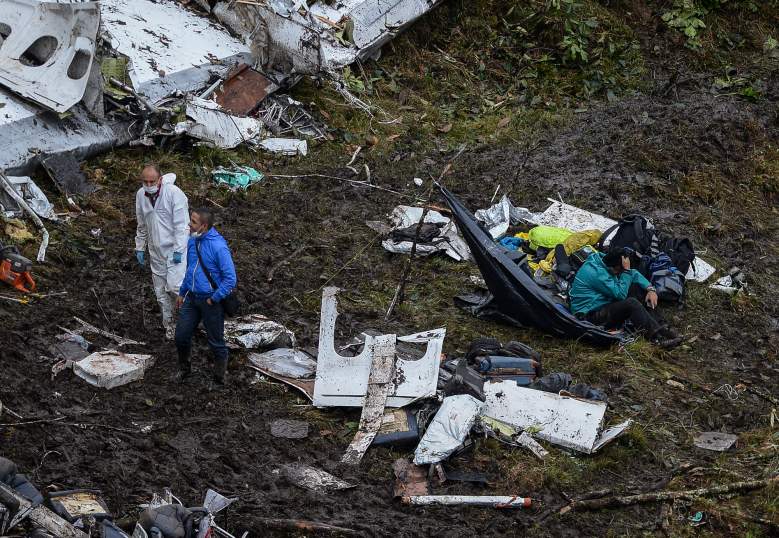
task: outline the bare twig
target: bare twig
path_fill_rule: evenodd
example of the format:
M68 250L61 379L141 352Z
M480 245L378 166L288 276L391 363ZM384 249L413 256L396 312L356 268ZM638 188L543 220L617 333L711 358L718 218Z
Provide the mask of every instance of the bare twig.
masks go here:
M385 321L388 321L397 307L403 304L406 283L411 270L412 263L416 255L418 243L425 218L429 210L430 200L432 196L433 189L449 171L451 168L451 160L444 168L437 181L431 182L423 207L423 211L419 221L416 227L411 249L410 256L407 260L393 298L389 306L385 316Z
M583 511L630 506L637 504L671 501L679 499L692 501L702 497L715 497L721 495L736 493L743 493L764 488L779 482L779 474L766 479L749 481L743 481L716 487L677 491L664 491L623 496L617 496L587 500L575 501L564 507L558 512L562 515L570 511Z
M352 180L335 176L320 174L283 175L273 174L266 174L266 177L279 178L299 179L304 178L317 178L332 179L348 183L359 186L369 187L391 193L401 197L413 199L414 197L397 191L376 185L363 181Z

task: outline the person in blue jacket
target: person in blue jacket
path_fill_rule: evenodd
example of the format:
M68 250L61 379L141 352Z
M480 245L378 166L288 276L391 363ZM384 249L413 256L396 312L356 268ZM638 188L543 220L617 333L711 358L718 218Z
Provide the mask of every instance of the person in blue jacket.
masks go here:
M569 293L570 307L573 314L594 324L603 326L609 329L621 328L626 321L630 321L635 329L644 332L649 340L666 348L674 347L682 343L682 338L666 326L659 323L646 308L656 309L658 297L655 289L646 278L636 270L631 268L630 253L620 249L605 254L596 252L590 255L577 273Z
M206 330L208 343L214 354L214 366L212 388L218 390L223 389L228 359L228 350L224 340L224 310L221 301L231 293L238 282L231 253L226 241L213 226L213 213L207 209L197 209L190 214L190 237L187 248L187 265L185 275L179 291L176 306L180 311L175 333L175 342L178 353L179 364L178 381L184 381L191 375L192 371L190 358L193 335L201 320ZM210 274L210 280L206 273Z

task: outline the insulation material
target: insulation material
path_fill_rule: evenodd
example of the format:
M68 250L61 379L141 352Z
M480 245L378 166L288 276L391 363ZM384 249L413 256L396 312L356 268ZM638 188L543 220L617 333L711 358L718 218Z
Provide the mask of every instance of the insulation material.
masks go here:
M357 486L344 481L325 471L300 463L293 463L281 466L280 470L290 482L303 488L322 493L332 491L355 488Z
M187 9L174 0L100 0L102 29L113 49L130 59L129 75L134 89L154 103L177 91L188 92L204 88L213 77L224 77L237 64L253 64L253 59L248 47L214 22Z
M280 348L261 353L253 353L249 354L248 359L254 366L271 372L278 375L295 379L306 379L314 377L316 370L316 361L306 353L302 351L289 348Z
M282 325L259 314L249 315L225 320L224 327L225 339L228 346L234 349L242 347L248 349L265 349L289 347L296 345L294 333Z
M444 460L463 444L484 404L472 396L461 394L445 398L415 451L413 463L419 465L439 463Z

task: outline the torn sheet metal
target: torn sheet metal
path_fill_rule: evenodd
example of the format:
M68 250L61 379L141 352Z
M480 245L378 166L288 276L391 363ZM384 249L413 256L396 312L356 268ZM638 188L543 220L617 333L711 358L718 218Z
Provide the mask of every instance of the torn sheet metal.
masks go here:
M150 355L128 354L110 350L109 351L97 352L73 364L74 373L92 385L103 388L110 389L138 380L143 378L145 371L154 364L154 358Z
M356 487L356 485L344 481L323 470L300 463L293 463L280 466L279 470L289 481L296 485L316 492L323 493L330 491L349 489Z
M369 374L367 390L363 406L357 433L347 449L341 461L348 464L355 465L359 463L381 427L387 398L394 373L396 335L378 335L373 342L371 370Z
M81 106L71 109L68 119L60 119L56 114L43 111L0 88L0 135L3 151L0 151L0 168L13 175L20 176L33 173L39 162L40 155L70 153L79 158L86 158L126 143L132 138L128 130L129 123L124 121L107 121L98 123L90 119Z
M522 208L514 208L525 215L524 220L533 224L554 226L568 229L577 232L593 229L597 229L603 232L616 225L616 221L562 202L549 199L551 205L541 213L531 213ZM715 272L715 268L697 255L686 276L686 280L694 280L700 282L704 282Z
M207 489L204 499L203 505L211 514L215 514L223 510L238 500L238 497L231 497L229 498L224 496L212 489Z
M244 64L237 67L217 89L214 94L215 100L225 111L238 116L245 116L253 112L266 97L278 89L277 85L263 74Z
M433 224L443 224L439 236L430 243L426 244L421 242L417 242L416 254L423 256L439 252L443 252L457 261L469 260L471 256L467 245L459 234L453 221L435 210L428 210L423 222ZM418 224L422 216L424 208L401 205L394 208L390 217L394 230L401 230ZM389 238L382 242L383 248L391 253L410 254L413 246L413 241L399 241Z
M63 113L78 103L84 95L95 54L96 36L100 20L97 2L50 3L33 0L4 0L0 5L0 23L7 26L6 31L10 31L0 47L0 83L20 95L58 113Z
M174 0L100 0L102 30L115 51L129 58L130 62L129 74L134 89L154 103L178 91L189 92L203 88L215 77L223 78L237 64L253 64L253 59L248 47L214 22L187 9Z
M270 349L295 347L295 334L282 325L260 314L251 314L244 316L225 320L224 327L225 340L228 346L233 349L243 348L250 349Z
M445 398L415 451L413 460L414 464L419 465L439 463L449 457L464 441L470 432L476 419L482 410L484 403L469 395L461 394Z
M521 387L512 381L485 384L486 401L482 414L509 424L523 430L532 429L536 431L535 436L555 444L589 454L594 452L626 431L633 421L629 420L601 432L607 405L601 402L578 399Z
M375 56L382 46L440 2L440 0L345 0L335 3L322 1L304 2L293 0L271 0L267 2L218 2L212 11L219 20L250 42L257 53L264 71L274 69L286 74L296 73L310 75L336 71L358 60Z
M253 142L259 147L266 151L283 155L292 156L298 155L305 156L308 154L308 145L306 140L302 139L298 139L276 138L272 137Z
M212 101L198 98L193 98L187 102L186 113L191 122L183 122L176 125L176 132L180 133L185 132L190 136L204 141L214 146L225 149L234 148L242 143L247 142L262 135L264 131L262 122L254 118L250 118L233 116L219 108L219 105Z
M336 295L338 288L328 287L323 292L322 306L314 401L314 406L332 406L361 407L368 387L368 382L372 361L372 351L375 346L376 336L366 335L366 341L361 353L353 357L345 357L338 354L335 349L335 324L338 316ZM434 396L436 391L441 351L446 332L445 328L438 329L397 338L398 342L421 344L427 345L424 355L419 359L411 360L395 357L395 374L388 393L387 406L398 408L422 398Z
M52 220L58 220L54 211L54 207L40 188L34 183L30 177L25 176L21 177L11 176L7 176L8 181L16 192L21 196L32 210L40 217ZM0 207L6 217L13 218L22 216L23 212L21 207L10 196L5 193L0 191Z
M262 353L249 353L248 360L255 366L272 372L279 375L296 379L309 379L315 377L316 366L317 362L306 353L302 351L289 348L280 348Z

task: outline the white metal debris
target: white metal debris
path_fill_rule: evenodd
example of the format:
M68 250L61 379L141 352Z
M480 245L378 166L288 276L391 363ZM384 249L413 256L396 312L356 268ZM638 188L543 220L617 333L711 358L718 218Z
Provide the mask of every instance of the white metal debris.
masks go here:
M338 316L336 294L337 288L327 287L323 293L315 389L314 390L314 406L331 406L362 407L368 387L368 382L376 340L375 336L367 335L362 353L353 357L345 357L338 354L335 349L335 324ZM402 407L414 401L435 395L439 369L440 356L446 332L445 327L434 330L396 338L398 342L427 344L426 351L422 357L416 360L408 360L395 357L395 372L388 394L387 407Z
M437 239L431 244L417 243L416 250L417 255L427 255L442 251L457 261L470 260L470 250L458 232L454 222L437 211L428 210L423 222L433 224L444 224ZM394 208L390 218L393 224L393 229L398 230L410 227L419 223L423 213L423 208L401 205ZM409 254L412 250L413 242L409 240L399 241L389 238L382 242L383 248L391 253Z
M20 177L14 176L7 176L8 181L16 192L22 197L32 210L40 217L52 220L58 220L54 211L54 207L40 188L34 183L30 177L24 176ZM0 209L4 210L5 216L11 218L22 216L22 208L16 204L16 207L8 207L0 200ZM12 206L9 202L7 205Z
M0 4L0 25L5 25L6 36L0 48L0 83L20 95L56 112L65 112L79 102L84 95L95 52L95 44L99 21L98 2L53 3L34 0L3 0Z
M316 75L325 72L334 72L358 60L377 55L381 46L393 39L401 31L435 6L441 0L342 0L338 2L286 0L270 0L261 2L218 2L212 11L223 23L245 38L258 53L261 67L267 70L276 69L287 75L294 74Z
M116 351L111 350L100 352L96 352L73 364L74 373L92 385L108 389L114 388L143 378L145 370L153 365L154 361L152 355L126 354Z
M236 348L242 347L248 349L264 349L295 346L295 334L282 325L259 314L252 314L236 318L225 320L224 329L225 339L229 347Z
M406 504L425 506L430 505L462 505L501 508L526 508L532 506L532 500L528 497L525 498L517 496L501 496L497 495L487 496L455 495L425 495L423 496L409 496L403 497L402 501Z
M486 383L484 389L486 400L482 414L507 423L523 430L532 429L536 431L535 436L561 446L586 453L593 453L626 431L633 421L629 420L601 432L607 405L603 402L577 399L552 393L520 387L513 381L503 381L496 383Z
M297 155L306 156L308 153L308 145L306 140L300 139L274 138L272 137L255 142L259 147L269 152L292 156Z
M703 432L694 438L694 445L699 448L713 451L722 452L729 450L738 440L738 436L733 434L718 432Z
M415 451L413 462L416 465L433 464L443 461L457 449L464 442L483 406L484 403L469 395L462 394L447 397L445 398Z
M248 142L262 135L264 131L263 123L255 118L234 116L224 111L213 101L197 98L193 98L187 102L186 115L193 121L179 123L176 127L176 131L180 133L185 132L189 135L209 143L214 146L227 149L236 147L242 143Z
M212 514L216 514L229 506L238 500L238 497L233 497L229 498L224 496L212 489L208 489L204 497L203 506Z
M525 215L523 219L533 224L561 227L577 232L592 229L599 229L602 233L618 223L614 220L549 198L551 204L543 213L531 213L523 208L514 208ZM715 268L697 255L687 274L685 279L704 282L715 272Z
M26 102L4 89L0 89L0 138L3 149L0 153L0 168L13 175L25 175L33 172L41 155L73 152L78 157L89 157L114 146L126 144L131 137L127 130L129 122L121 121L106 121L98 123L90 119L81 107L75 107L70 112L71 116L65 120L61 120L57 115L45 112Z
M177 91L188 92L204 88L213 76L223 77L237 63L253 64L253 59L249 48L217 24L205 17L201 17L174 0L101 0L102 29L113 49L130 59L129 75L135 90L155 103Z

